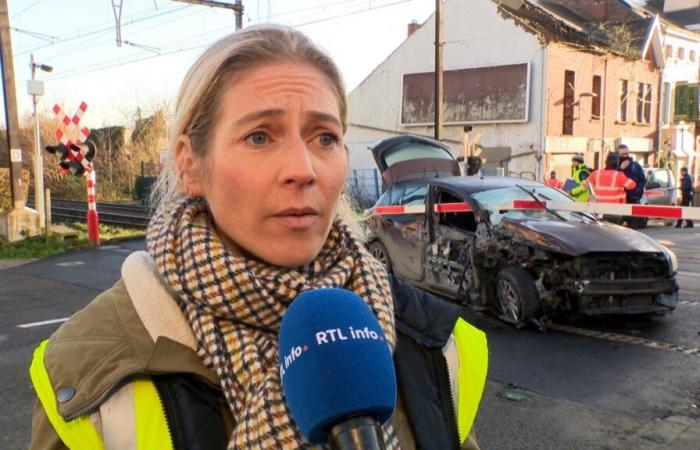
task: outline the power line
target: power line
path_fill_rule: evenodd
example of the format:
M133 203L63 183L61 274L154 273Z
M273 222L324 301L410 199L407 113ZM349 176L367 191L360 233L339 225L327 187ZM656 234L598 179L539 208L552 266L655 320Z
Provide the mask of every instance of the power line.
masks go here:
M42 58L43 61L55 61L60 57L77 53L103 45L113 43L112 38L87 45L85 42L81 42L60 53L52 55L47 58ZM273 18L278 19L295 14L318 10L355 2L359 0L340 0L338 1L317 6L303 8L295 10L287 11L274 15ZM200 9L193 14L188 14L153 25L148 24L148 26L138 30L128 32L130 37L152 30L165 25L169 25L176 21L184 19L190 19L195 15L199 15L208 11L204 9ZM222 28L188 37L174 42L177 43L184 42L221 29L226 29L229 27L222 27ZM105 34L112 31L112 27L108 27L103 30ZM161 48L170 46L172 43L158 46ZM82 37L89 38L93 36L89 35ZM64 39L72 39L72 36Z
M60 44L87 37L98 35L107 32L113 31L113 25L111 26L93 31L86 32L83 30L73 35L69 35L55 42L43 45L27 50L20 50L15 54L19 56L35 52L50 46ZM129 21L122 24L122 26L127 26L136 23L142 22L153 18L158 17L189 8L191 5L185 5L180 7L167 10L162 10L151 15Z
M26 7L18 13L12 16L12 20L16 18L31 8L35 6L43 0L36 0L35 2Z
M109 44L113 44L114 40L110 38L106 40L101 40L95 43L94 42L90 45L86 45L86 42L81 42L76 45L71 47L60 53L52 55L47 58L42 58L43 61L54 61L61 57L77 53L82 53L83 51ZM145 27L137 30L133 30L128 33L129 38L136 35L156 29L163 26L169 25L184 19L191 19L193 16L202 14L206 12L205 10L200 10L191 14L185 14L175 18L171 18L162 22L153 25L149 24Z
M202 48L210 44L209 41L202 44L182 48L151 55L121 62L117 62L113 59L103 62L90 65L75 69L71 71L46 77L45 80L56 80L78 75L95 72L118 67L152 59L157 57L175 54ZM365 12L380 9L414 1L415 0L398 0L393 2L376 6L370 6L364 9L328 17L295 24L296 27L300 27L351 16ZM161 46L161 50L181 42L193 40L211 33L216 33L223 30L230 29L230 25L207 31L184 39L182 39Z

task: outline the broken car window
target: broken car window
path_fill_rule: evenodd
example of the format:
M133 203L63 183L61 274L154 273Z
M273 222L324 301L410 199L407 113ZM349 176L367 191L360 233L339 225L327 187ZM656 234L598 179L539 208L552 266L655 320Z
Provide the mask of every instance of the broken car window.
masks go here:
M424 204L427 191L427 185L422 185L418 186L407 186L404 193L402 204L407 206L412 205L419 205Z
M550 212L541 209L525 210L499 210L500 207L515 200L532 200L532 197L526 192L516 187L511 187L484 191L472 195L473 199L477 201L483 209L489 212L490 223L494 225L499 223L504 217L515 220L541 220L539 221L562 220ZM572 202L573 200L558 190L545 186L528 187L528 189L543 200L547 200L555 202ZM557 211L557 215L568 221L587 222L594 221L591 217L581 213L562 211Z

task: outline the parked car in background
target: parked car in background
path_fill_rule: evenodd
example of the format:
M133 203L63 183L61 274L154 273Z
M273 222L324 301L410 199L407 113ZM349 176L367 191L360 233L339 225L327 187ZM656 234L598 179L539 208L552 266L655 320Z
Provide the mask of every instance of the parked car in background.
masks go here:
M563 313L594 315L609 314L664 314L674 310L678 301L677 262L673 253L649 237L629 229L600 221L590 214L547 209L515 210L503 206L515 200L573 202L566 194L536 181L506 177L455 176L460 171L448 147L431 139L411 134L386 139L370 147L383 178L385 191L375 205L366 212L366 223L370 231L368 245L371 253L396 275L423 289L438 293L470 307L495 310L503 320L518 325Z
M644 195L642 199L642 204L659 205L670 205L675 206L679 195L676 181L671 170L666 168L653 168L645 167L646 177L646 187Z

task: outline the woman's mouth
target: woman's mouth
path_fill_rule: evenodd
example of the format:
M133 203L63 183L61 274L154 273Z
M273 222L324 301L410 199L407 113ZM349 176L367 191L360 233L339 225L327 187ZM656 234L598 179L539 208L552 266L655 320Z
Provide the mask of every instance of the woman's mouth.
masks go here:
M273 218L284 226L293 230L303 230L308 228L314 224L318 219L320 215L318 211L310 207L306 207L302 208L288 208L273 215Z

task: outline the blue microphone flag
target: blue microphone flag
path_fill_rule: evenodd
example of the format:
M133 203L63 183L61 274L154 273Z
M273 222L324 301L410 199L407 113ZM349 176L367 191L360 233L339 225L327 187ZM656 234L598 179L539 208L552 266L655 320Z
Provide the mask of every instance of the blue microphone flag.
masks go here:
M282 320L279 335L279 360L283 391L293 419L304 436L312 443L326 443L329 428L344 419L360 415L373 417L381 423L386 422L394 411L396 400L396 380L391 351L380 324L372 311L359 296L345 289L328 288L307 291L298 296L289 307Z

